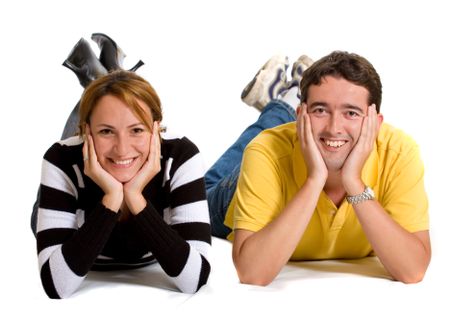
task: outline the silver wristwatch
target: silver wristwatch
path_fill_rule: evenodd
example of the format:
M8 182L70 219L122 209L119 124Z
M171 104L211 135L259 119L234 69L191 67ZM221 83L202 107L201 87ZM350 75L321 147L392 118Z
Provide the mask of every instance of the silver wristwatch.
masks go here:
M373 200L375 199L375 195L373 190L370 187L366 186L365 187L364 191L360 194L352 196L346 196L347 201L351 204L353 205L358 204L364 201L369 200Z

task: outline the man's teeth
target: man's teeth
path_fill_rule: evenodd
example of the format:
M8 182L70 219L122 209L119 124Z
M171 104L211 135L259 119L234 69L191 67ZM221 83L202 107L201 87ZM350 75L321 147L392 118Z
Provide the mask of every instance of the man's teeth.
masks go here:
M133 160L134 159L130 159L126 160L115 160L114 163L120 165L125 165L130 164Z
M345 143L345 141L331 141L327 140L325 141L327 146L338 148L344 145Z

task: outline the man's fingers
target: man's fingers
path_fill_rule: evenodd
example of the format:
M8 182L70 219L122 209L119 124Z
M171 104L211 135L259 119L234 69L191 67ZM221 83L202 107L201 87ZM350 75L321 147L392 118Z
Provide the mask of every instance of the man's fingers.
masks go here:
M377 126L377 117L376 108L374 104L373 104L369 106L368 111L368 116L367 121L368 119L367 126L367 141L369 144L368 146L372 147L373 142L375 141Z
M301 128L300 126L301 132L302 140L301 140L304 146L308 145L307 144L307 124L306 119L307 121L307 116L306 109L307 107L305 103L303 103L301 109Z

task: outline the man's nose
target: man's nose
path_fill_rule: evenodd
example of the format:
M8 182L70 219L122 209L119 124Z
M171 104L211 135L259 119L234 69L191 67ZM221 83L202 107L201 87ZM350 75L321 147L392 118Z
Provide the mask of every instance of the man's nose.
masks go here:
M331 114L331 116L329 116L328 127L329 132L333 134L341 134L342 132L342 119L336 114Z

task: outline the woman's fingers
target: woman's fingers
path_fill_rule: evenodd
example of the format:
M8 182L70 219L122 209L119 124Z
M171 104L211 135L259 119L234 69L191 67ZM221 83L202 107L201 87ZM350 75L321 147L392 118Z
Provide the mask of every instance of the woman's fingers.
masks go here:
M159 130L160 132L160 127L159 122L155 122L154 124L154 128L153 135L154 141L155 155L154 159L155 167L157 167L158 172L160 169L160 156L161 152L160 137Z
M150 169L156 174L160 169L160 155L161 151L159 129L159 123L155 121L153 125L153 129L151 138L149 156L148 161L150 166L149 169Z

